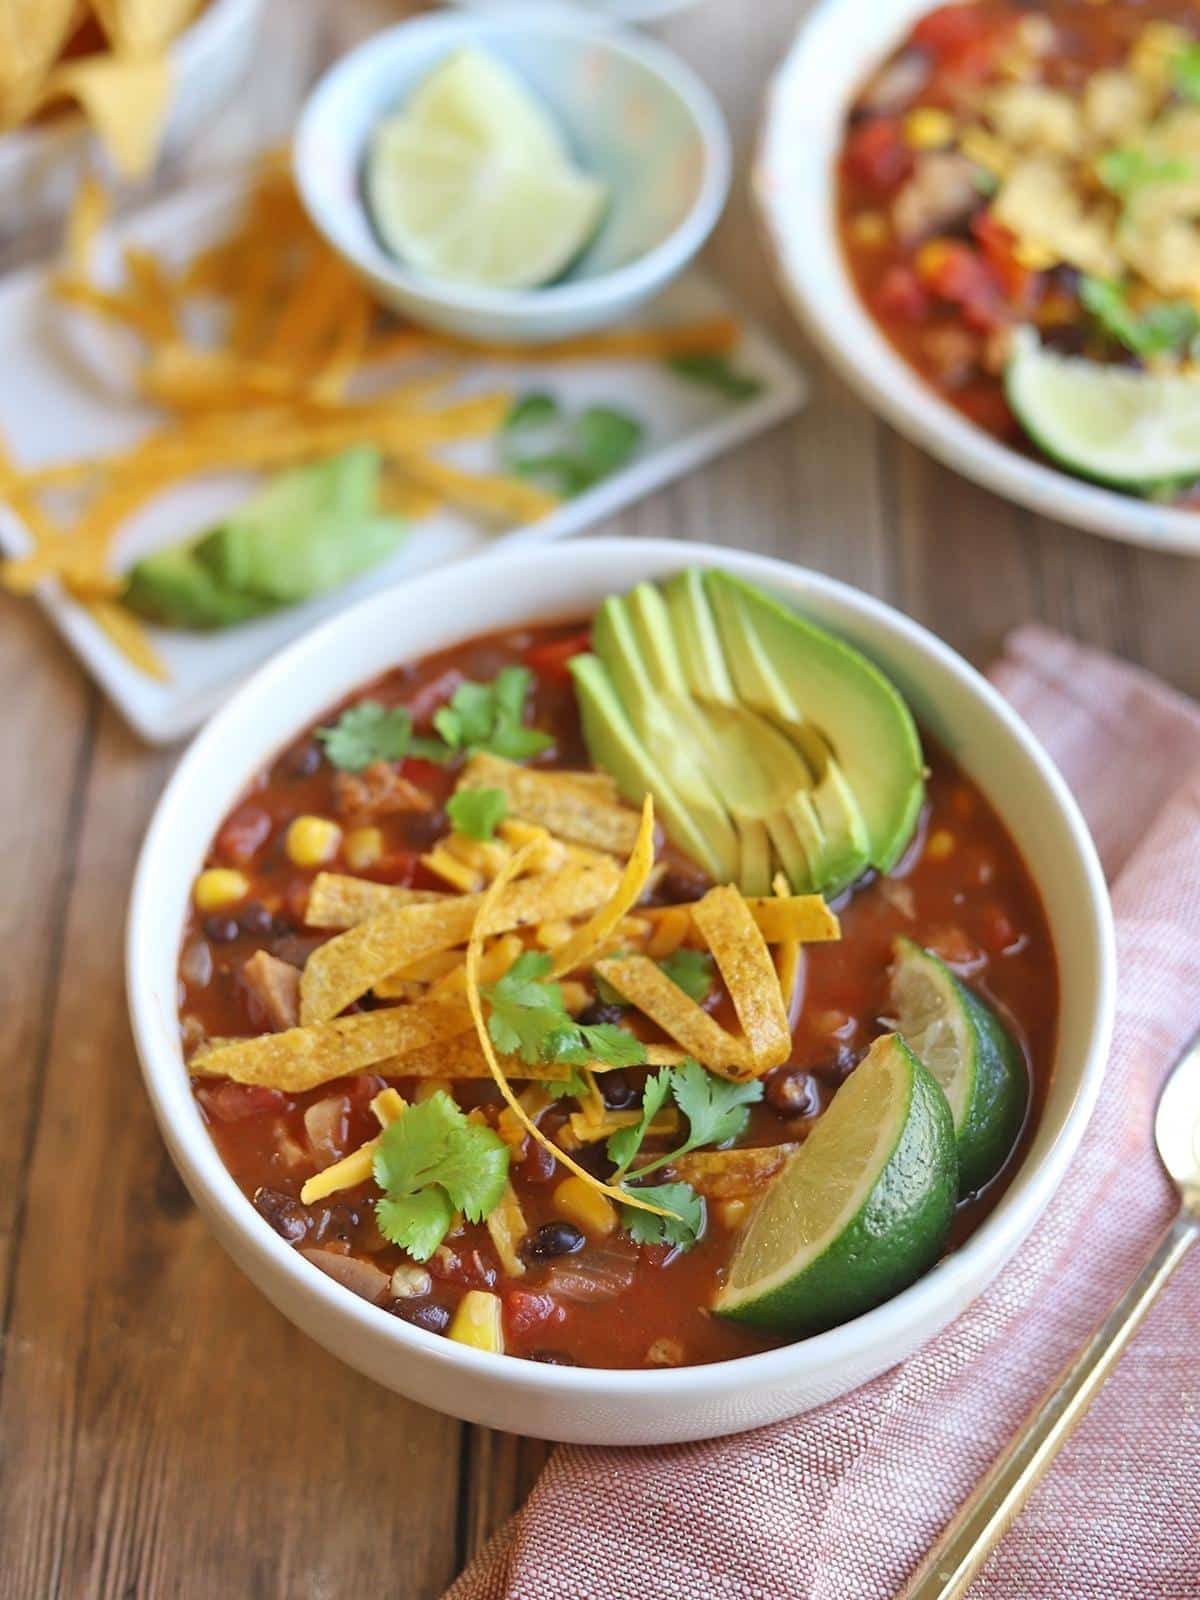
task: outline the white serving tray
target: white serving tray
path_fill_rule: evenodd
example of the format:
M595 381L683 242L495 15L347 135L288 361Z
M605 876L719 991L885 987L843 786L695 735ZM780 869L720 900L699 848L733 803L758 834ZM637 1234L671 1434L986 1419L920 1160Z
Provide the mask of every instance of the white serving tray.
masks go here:
M415 524L403 550L339 590L263 619L210 635L153 628L150 635L170 673L169 683L156 683L134 669L84 609L47 581L36 595L64 638L136 731L149 742L167 743L194 729L262 661L314 624L371 592L498 545L547 541L575 534L796 411L806 399L806 380L798 368L703 272L692 270L668 290L638 320L648 324L688 321L723 313L735 315L745 331L733 363L763 385L757 396L739 402L687 380L654 361L488 363L466 376L457 392L498 388L551 391L568 410L606 402L636 415L646 428L645 442L630 465L525 529L493 531L449 507ZM162 418L130 395L130 352L123 335L55 302L46 292L44 269L31 267L0 280L0 437L22 467L112 450L132 443ZM185 259L226 230L245 197L247 178L243 175L211 180L136 214L113 229L100 248L100 275L127 243L145 244L170 259ZM228 511L247 491L249 479L233 474L180 484L130 519L117 544L119 564L199 531ZM0 503L0 549L18 555L28 548L29 534L13 509ZM496 465L491 445L464 447L453 460L482 470Z

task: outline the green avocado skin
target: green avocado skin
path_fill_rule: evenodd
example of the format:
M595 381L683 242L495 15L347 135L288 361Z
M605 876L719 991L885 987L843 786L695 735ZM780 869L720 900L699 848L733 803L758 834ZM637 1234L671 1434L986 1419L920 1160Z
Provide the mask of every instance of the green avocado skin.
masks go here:
M407 533L404 522L377 514L380 457L365 447L281 473L217 527L188 542L153 554L132 568L124 596L126 604L148 619L189 630L220 629L310 598L340 585L390 555Z
M937 1082L907 1046L897 1039L896 1047L904 1052L910 1069L910 1113L877 1184L860 1213L798 1279L737 1308L715 1310L732 1320L793 1334L815 1333L839 1325L874 1308L913 1283L940 1258L954 1213L958 1189L954 1128L948 1103Z

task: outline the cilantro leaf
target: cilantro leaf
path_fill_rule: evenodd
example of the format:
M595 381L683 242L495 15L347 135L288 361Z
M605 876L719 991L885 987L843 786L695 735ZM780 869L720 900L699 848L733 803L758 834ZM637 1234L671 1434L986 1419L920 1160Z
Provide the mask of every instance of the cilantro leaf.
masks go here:
M1127 199L1140 190L1151 185L1188 180L1194 173L1190 162L1180 157L1157 157L1140 146L1126 146L1105 151L1096 161L1096 172L1104 186L1117 196Z
M686 1183L678 1182L657 1186L638 1187L629 1191L672 1212L672 1216L661 1216L627 1205L621 1208L622 1225L638 1244L667 1244L682 1250L690 1249L703 1233L706 1220L706 1209L703 1199Z
M617 1179L627 1169L646 1136L651 1122L661 1109L671 1092L673 1073L670 1068L665 1067L647 1077L643 1092L642 1112L639 1122L633 1126L620 1129L609 1137L606 1146L606 1154L618 1167Z
M717 352L703 352L669 357L666 364L671 371L688 381L711 388L733 401L741 402L753 398L763 390L763 384L760 379L734 368L726 354Z
M510 411L501 432L500 451L505 465L512 471L547 484L553 492L566 497L577 495L625 465L639 446L644 434L642 423L627 413L604 405L590 406L574 417L567 416L551 395L535 391L520 398Z
M694 1001L700 1004L706 998L712 985L713 963L712 957L706 952L681 945L677 950L659 963L661 971Z
M538 1085L551 1099L576 1098L582 1100L590 1094L589 1086L579 1071L572 1069L566 1080L541 1080Z
M347 709L332 726L318 728L314 736L322 745L327 758L335 767L352 772L359 771L379 760L394 761L403 759L409 750L412 738L412 721L410 713L403 707L388 708L373 700L365 700Z
M673 1091L676 1103L689 1122L689 1137L677 1155L705 1145L718 1145L736 1137L744 1131L749 1115L749 1105L763 1099L763 1084L760 1080L738 1083L715 1077L692 1059L683 1063L674 1076Z
M465 681L457 687L448 705L440 708L433 716L434 727L451 749L473 753L484 751L514 761L527 759L553 744L552 736L523 723L524 706L533 675L529 669L515 665L503 668L491 685Z
M460 789L447 802L446 811L456 831L473 839L484 841L494 838L496 827L508 814L508 800L504 791L494 788Z
M374 1177L385 1195L376 1204L377 1222L384 1235L419 1260L426 1260L440 1244L456 1209L477 1223L498 1205L508 1179L509 1147L488 1125L471 1122L444 1090L411 1107L384 1131L374 1157Z
M646 1061L645 1045L634 1035L617 1024L584 1025L573 1023L565 1031L555 1059L583 1065L594 1060L618 1068L640 1065Z
M1177 53L1171 64L1174 86L1178 93L1185 99L1200 102L1200 42L1186 46Z
M614 1067L643 1064L646 1058L645 1046L633 1035L612 1024L583 1025L576 1022L565 1009L561 985L546 979L552 964L549 954L528 950L519 957L503 978L481 990L492 1007L487 1029L497 1049L505 1054L518 1055L528 1066L544 1060L582 1065L596 1059Z
M1085 276L1079 286L1080 301L1110 336L1135 353L1142 357L1181 351L1200 335L1200 311L1188 301L1164 302L1140 314L1133 309L1121 285L1111 281Z

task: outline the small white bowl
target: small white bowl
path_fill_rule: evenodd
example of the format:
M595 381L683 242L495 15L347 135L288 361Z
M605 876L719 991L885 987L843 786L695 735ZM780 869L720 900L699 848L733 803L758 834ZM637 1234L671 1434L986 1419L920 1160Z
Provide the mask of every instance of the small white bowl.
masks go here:
M849 107L874 68L900 44L917 18L934 8L934 0L824 0L801 28L769 91L754 175L755 191L783 290L827 358L868 403L902 433L952 467L998 493L1043 514L1099 534L1160 549L1200 554L1200 513L1139 500L1084 482L1040 461L1024 457L971 423L923 380L891 346L860 299L843 257L836 224L836 164Z
M164 132L162 154L177 154L227 100L251 63L264 0L212 0L171 44L169 54L173 77L171 105ZM69 110L47 122L31 124L0 135L0 243L20 237L60 219L66 213L82 175L91 170L97 158L97 140L83 115Z
M389 1388L466 1419L524 1434L613 1445L643 1445L722 1435L782 1419L841 1395L899 1361L957 1316L1009 1260L1047 1206L1079 1143L1099 1088L1111 1032L1115 959L1108 897L1090 836L1065 784L1028 730L988 684L948 647L895 610L838 582L769 558L678 542L613 539L498 555L417 578L340 614L262 668L193 742L164 792L146 837L134 884L127 931L127 986L133 1029L145 1080L164 1139L194 1200L229 1253L281 1311L328 1350ZM1061 993L1059 1036L1036 1135L1004 1197L973 1235L907 1291L840 1328L773 1351L710 1365L659 1371L616 1371L561 1368L473 1350L419 1330L339 1287L286 1244L236 1188L200 1116L182 1059L177 1012L177 956L193 879L219 823L253 775L329 706L391 667L488 631L590 614L606 595L693 565L718 566L770 588L799 610L857 644L893 676L920 720L982 788L1012 833L1040 890L1058 957Z
M405 22L366 41L322 78L303 109L294 143L294 170L299 191L315 225L360 274L384 303L424 324L481 341L533 342L557 339L618 321L669 283L695 256L720 215L730 183L730 145L722 115L710 92L686 66L664 48L589 18L537 7L491 15L439 15ZM370 133L381 118L398 108L442 58L469 45L493 53L524 79L559 121L580 164L610 185L611 201L601 231L562 281L532 290L495 290L419 275L382 248L362 195L362 166Z

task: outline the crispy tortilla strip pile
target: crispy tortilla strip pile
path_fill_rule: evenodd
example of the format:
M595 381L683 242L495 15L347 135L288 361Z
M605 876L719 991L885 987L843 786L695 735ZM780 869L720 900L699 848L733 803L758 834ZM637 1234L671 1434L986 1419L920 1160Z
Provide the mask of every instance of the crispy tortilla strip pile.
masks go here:
M717 887L693 904L633 912L655 878L655 825L652 801L647 796L623 867L610 855L568 844L536 824L509 818L509 838L496 841L485 892L437 894L321 872L311 884L307 924L339 931L310 955L300 980L302 1025L254 1039L211 1041L189 1064L191 1073L298 1093L367 1068L386 1077L443 1080L493 1078L505 1099L508 1142L518 1145L528 1136L547 1146L568 1169L611 1198L656 1209L598 1181L572 1159L568 1150L603 1138L638 1114L608 1112L596 1079L609 1065L597 1060L581 1068L499 1058L488 1031L483 986L499 981L532 939L549 950L549 975L560 981L566 1010L576 1015L593 1000L592 973L603 977L671 1041L645 1045L648 1067L677 1065L687 1053L716 1073L741 1080L759 1075L787 1058L791 1045L784 953L803 942L838 938L838 921L816 895L747 900L734 887ZM702 942L711 951L742 1031L733 1035L666 976L656 961L687 939ZM575 826L589 808L596 819L590 837L613 831L611 790L596 774L522 772L522 779L555 778L558 787L518 782L505 772L506 792L551 796ZM755 1185L776 1155L723 1151L714 1170L695 1164L695 1180L715 1194ZM554 1143L537 1126L550 1100L535 1084L518 1093L512 1081L567 1082L580 1069L588 1092ZM376 1139L309 1181L302 1196L307 1202L369 1178ZM350 1015L340 1013L367 995L397 1003ZM384 1126L405 1108L398 1095L383 1108L381 1095L374 1106ZM678 1114L670 1108L650 1131L677 1133ZM778 946L782 980L767 945Z
M140 670L162 673L139 619L114 615L122 585L114 561L114 544L129 516L182 479L220 471L274 472L369 444L384 457L383 510L423 517L447 502L491 523L525 525L548 514L556 499L521 477L467 471L438 455L446 447L495 435L510 411L513 395L502 389L456 397L447 390L470 362L514 355L383 320L364 286L308 222L281 155L265 160L241 217L228 234L182 265L132 246L123 252L123 275L117 283L95 277L90 260L104 208L93 180L81 186L69 227L64 264L50 284L59 301L126 331L134 341L138 395L163 410L163 422L133 446L102 457L78 458L5 474L4 496L26 524L33 547L0 569L3 584L21 594L52 577L84 604ZM537 350L537 360L648 359L728 351L738 336L736 324L722 318L664 330L600 334ZM627 853L637 824L634 817L625 834L596 847ZM142 27L141 8L129 0L131 21Z

